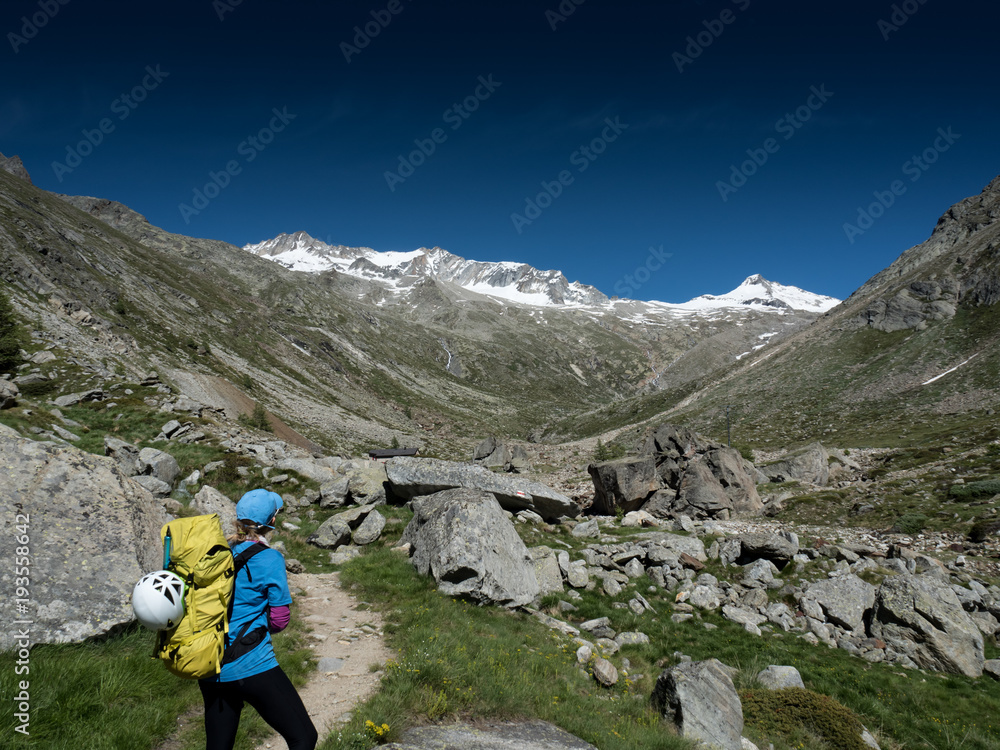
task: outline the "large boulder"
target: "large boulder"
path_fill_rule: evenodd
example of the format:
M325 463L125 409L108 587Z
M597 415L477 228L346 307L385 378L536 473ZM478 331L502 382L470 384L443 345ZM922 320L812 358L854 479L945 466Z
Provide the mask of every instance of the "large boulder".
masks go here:
M144 448L139 451L136 467L139 474L152 476L168 485L172 486L174 481L180 473L179 463L169 453L152 448Z
M673 507L675 513L687 515L693 518L712 518L729 519L734 509L732 501L719 481L713 473L710 464L705 459L697 459L689 462L682 476L679 490Z
M688 460L696 454L706 452L714 448L720 447L718 443L706 439L689 429L670 424L663 424L653 429L648 435L643 446L642 452L656 454L663 458L682 459Z
M27 610L14 619L30 620L31 644L73 642L104 634L135 619L129 602L133 587L141 576L162 567L162 551L159 530L169 520L161 505L122 473L113 460L65 447L21 438L16 432L0 425L0 466L4 467L4 477L0 484L0 558L10 561L23 556L16 548L26 547L31 582L23 597L17 597L13 562L0 569L0 583L13 609L17 598L24 598ZM12 626L0 631L0 651L15 647L16 629ZM23 545L19 537L28 537Z
M734 561L739 565L745 565L759 559L765 559L773 562L780 571L788 564L799 551L799 544L785 535L769 532L749 532L739 535L734 538L739 545L738 555Z
M104 436L105 455L112 457L126 476L134 476L139 474L138 463L140 449L136 446L109 435Z
M400 544L410 544L412 563L421 575L433 575L442 593L471 599L478 602L517 606L528 604L539 594L540 589L529 552L494 496L488 492L464 488L456 488L413 499L414 516L403 533Z
M665 718L672 719L683 737L723 750L741 750L743 725L742 706L727 667L715 659L681 664L661 673L656 683L652 697L652 704Z
M773 482L782 482L796 480L825 487L829 480L829 452L817 441L799 450L793 452L776 462L758 468Z
M563 516L575 517L579 515L579 507L572 499L540 483L520 478L497 474L479 466L436 459L409 457L395 457L385 463L392 494L407 499L457 488L475 489L493 494L504 509L514 512L527 509L537 513L547 520L555 520Z
M864 618L874 605L876 594L876 587L864 581L855 575L848 575L817 581L809 586L804 593L803 599L813 601L820 607L828 622L858 633L864 633Z
M345 473L349 481L349 493L353 501L358 504L384 504L386 500L386 483L388 479L385 467L381 462L371 461L355 461L346 467Z
M653 493L659 489L659 481L652 456L643 456L618 459L589 465L588 470L592 478L595 489L595 496L591 512L602 515L615 515L619 508L626 513L639 509Z
M279 461L275 468L286 471L294 471L307 478L312 479L321 484L338 478L338 474L333 469L323 465L318 462L311 459L297 458L287 458Z
M200 514L204 515L215 514L219 515L220 523L224 534L227 538L236 534L236 505L229 497L213 487L205 484L194 497L192 507Z
M727 447L721 447L705 453L706 464L718 481L732 504L733 512L737 514L748 514L759 513L763 508L763 503L756 489L755 481L749 470L755 468L743 459L737 450Z
M660 547L670 551L678 556L686 554L698 561L705 562L708 558L704 544L698 537L673 534L665 532L648 532L638 536L647 550L653 547Z
M932 576L900 575L888 578L879 587L875 599L870 629L871 635L881 639L897 652L909 658L919 666L926 668L978 677L982 674L984 655L983 637L975 623L964 610L958 598L946 582Z

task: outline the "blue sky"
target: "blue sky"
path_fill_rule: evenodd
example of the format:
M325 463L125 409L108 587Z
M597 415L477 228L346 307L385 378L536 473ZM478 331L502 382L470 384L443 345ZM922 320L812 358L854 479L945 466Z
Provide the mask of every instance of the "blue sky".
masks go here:
M134 3L45 0L8 0L0 11L0 152L21 155L37 185L50 190L119 200L168 230L242 245L300 229L329 242L397 251L435 245L472 259L523 261L613 293L674 302L731 289L750 273L842 298L927 235L950 204L977 193L1000 172L1000 101L994 43L1000 8L989 2L765 2L761 0L428 2L424 0L312 3L223 0ZM647 264L653 247L671 257Z

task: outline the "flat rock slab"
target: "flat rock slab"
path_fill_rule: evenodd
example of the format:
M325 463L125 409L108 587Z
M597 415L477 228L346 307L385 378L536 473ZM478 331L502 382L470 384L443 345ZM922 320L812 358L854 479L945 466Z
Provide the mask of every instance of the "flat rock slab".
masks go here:
M423 727L409 730L404 733L400 742L384 745L385 750L597 750L594 746L546 722L536 721L532 722L476 726L462 725L443 727Z
M386 464L388 480L394 494L406 499L456 488L476 489L493 494L504 509L513 512L528 509L551 521L563 516L575 517L579 515L579 507L572 499L540 483L521 478L500 475L480 466L427 458L397 457L389 460Z

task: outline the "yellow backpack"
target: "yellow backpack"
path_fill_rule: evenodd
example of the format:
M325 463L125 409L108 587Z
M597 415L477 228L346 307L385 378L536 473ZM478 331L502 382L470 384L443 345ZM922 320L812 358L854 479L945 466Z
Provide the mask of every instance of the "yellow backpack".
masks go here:
M222 665L228 630L228 614L232 598L235 569L232 552L223 534L218 515L212 514L178 519L162 526L161 533L165 548L165 566L185 581L185 610L182 619L173 629L159 631L154 657L163 660L169 671L181 677L199 679L219 674Z

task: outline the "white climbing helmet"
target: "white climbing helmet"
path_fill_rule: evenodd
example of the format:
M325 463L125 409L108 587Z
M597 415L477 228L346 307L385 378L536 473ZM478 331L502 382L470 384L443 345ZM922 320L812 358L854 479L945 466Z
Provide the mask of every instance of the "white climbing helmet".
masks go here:
M184 582L178 575L166 570L160 570L143 576L134 587L132 598L132 605L136 618L147 628L154 631L172 628L178 624L184 613Z

